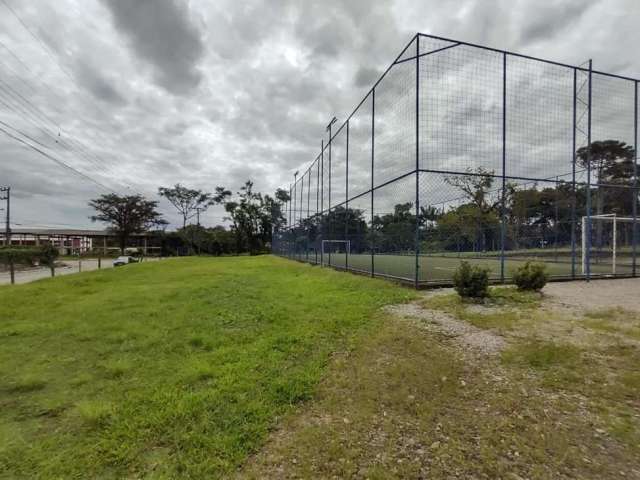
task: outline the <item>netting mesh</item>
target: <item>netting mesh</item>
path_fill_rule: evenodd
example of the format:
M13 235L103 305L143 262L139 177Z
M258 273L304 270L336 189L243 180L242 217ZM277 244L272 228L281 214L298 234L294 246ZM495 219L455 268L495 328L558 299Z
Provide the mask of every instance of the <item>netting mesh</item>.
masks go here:
M366 274L392 277L420 284L449 284L461 260L485 267L495 281L508 280L514 270L530 260L545 262L553 279L613 275L635 275L639 232L637 223L638 197L637 180L638 80L592 71L588 65L570 66L420 34L414 38L343 125L335 124L319 156L291 186L291 200L286 204L287 227L274 233L273 252L284 256Z

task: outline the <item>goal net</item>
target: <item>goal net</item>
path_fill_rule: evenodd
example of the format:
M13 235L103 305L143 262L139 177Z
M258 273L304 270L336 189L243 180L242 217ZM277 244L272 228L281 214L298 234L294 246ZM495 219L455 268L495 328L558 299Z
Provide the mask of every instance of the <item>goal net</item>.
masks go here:
M605 214L603 215L594 215L590 217L584 216L581 223L581 260L582 274L587 275L587 267L591 274L631 274L633 251L632 247L634 218L617 216L616 214Z
M350 254L350 240L322 240L322 263L327 265L342 266L346 256Z

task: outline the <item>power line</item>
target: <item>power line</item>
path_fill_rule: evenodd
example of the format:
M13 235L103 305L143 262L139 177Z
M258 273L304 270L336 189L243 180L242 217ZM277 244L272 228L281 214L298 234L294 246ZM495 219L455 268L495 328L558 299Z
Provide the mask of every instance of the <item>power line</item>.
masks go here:
M74 148L66 143L60 136L60 128L58 124L52 120L31 102L14 89L7 83L0 79L0 91L8 92L10 96L13 100L29 118L30 123L39 128L49 137L53 140L54 144L73 152ZM89 154L86 152L76 152L84 155L84 158L98 168L102 169L108 173L107 169L100 162L90 158ZM55 127L58 131L57 138L55 132L51 132L44 124L43 119ZM7 97L0 94L0 98L7 100ZM10 109L11 107L4 102L1 102ZM11 109L15 112L17 110ZM31 120L33 118L35 122Z
M63 161L51 155L37 147L31 144L12 134L3 128L0 127L0 132L2 132L9 137L17 141L47 158L53 161L64 168L65 168L86 179L106 190L113 193L117 193L112 189L98 181L74 168ZM28 138L28 136L21 132L20 133L24 136Z
M75 84L76 82L71 73L59 62L57 57L47 44L28 26L11 6L4 0L0 0L4 5L18 21L22 26L39 45L65 75ZM99 168L105 169L104 165L99 162L103 162L108 165L106 160L94 153L89 151L86 146L76 139L75 143L81 146L81 150L85 157ZM3 44L4 48L29 70L21 59L10 48ZM50 123L56 126L58 130L58 136L60 137L61 127L49 119ZM97 163L87 158L89 155L99 160ZM98 106L94 104L101 113L106 116L106 113ZM58 138L55 143L59 144L62 142L62 138ZM124 185L128 190L133 187L129 184ZM71 141L71 135L68 140ZM70 150L72 149L67 146Z
M19 22L22 26L36 41L50 57L58 66L62 72L66 74L71 80L75 82L72 76L65 67L61 65L54 54L48 46L41 40L39 36L34 33L29 27L15 11L5 0L0 0L11 13Z

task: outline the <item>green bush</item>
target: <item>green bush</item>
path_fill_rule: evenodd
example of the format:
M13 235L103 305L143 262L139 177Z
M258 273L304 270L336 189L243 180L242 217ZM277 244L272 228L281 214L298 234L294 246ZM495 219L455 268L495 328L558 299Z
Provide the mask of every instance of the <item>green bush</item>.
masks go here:
M51 244L45 244L39 248L39 260L40 264L48 266L52 266L59 255L59 250Z
M524 264L516 269L513 275L513 279L519 290L539 291L544 287L548 280L548 275L545 264L537 262L532 262L528 261Z
M467 261L462 261L460 265L455 271L453 276L454 288L459 295L464 298L484 298L488 296L489 279L488 275L490 270L479 266L471 266Z

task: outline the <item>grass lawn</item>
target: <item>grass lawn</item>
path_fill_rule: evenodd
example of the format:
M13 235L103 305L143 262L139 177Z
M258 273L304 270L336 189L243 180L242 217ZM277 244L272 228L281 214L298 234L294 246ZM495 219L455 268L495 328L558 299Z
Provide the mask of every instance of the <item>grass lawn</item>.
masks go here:
M0 287L0 477L9 478L215 478L233 471L264 442L270 429L297 403L312 396L334 353L347 350L375 324L371 319L383 304L403 302L415 293L388 283L267 256L263 257L173 259L38 281L27 285Z

